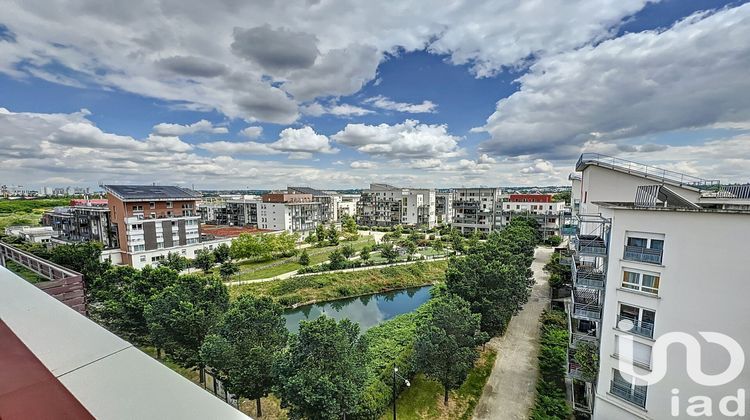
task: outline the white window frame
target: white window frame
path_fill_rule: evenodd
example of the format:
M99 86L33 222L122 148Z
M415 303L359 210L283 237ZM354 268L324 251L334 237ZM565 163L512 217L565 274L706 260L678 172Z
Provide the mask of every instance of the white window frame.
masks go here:
M625 267L623 271L621 286L624 289L637 291L651 295L658 296L660 287L661 277L660 273L646 272ZM656 287L646 286L643 285L644 276L649 276L655 278ZM626 281L628 273L636 275L636 282L630 282Z

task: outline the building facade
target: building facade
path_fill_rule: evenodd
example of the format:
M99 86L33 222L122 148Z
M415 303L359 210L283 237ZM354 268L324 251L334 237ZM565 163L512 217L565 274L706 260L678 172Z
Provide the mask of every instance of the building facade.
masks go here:
M304 234L315 230L318 225L327 223L328 219L324 219L324 215L330 215L329 208L329 203L323 203L315 200L312 194L300 193L292 190L277 192L272 192L262 196L262 200L258 207L258 228L273 231L284 230Z
M51 227L54 232L53 236L56 240L64 242L77 242L96 241L102 243L105 249L115 248L119 246L118 236L112 227L109 208L106 200L71 200L71 206L58 207L44 213L42 217L42 225Z
M454 218L455 210L453 207L453 191L443 191L441 192L436 192L436 222L438 225L447 224L452 224Z
M737 354L705 342L703 332L719 333L731 338L743 349L750 349L750 322L744 297L750 292L746 269L742 263L745 250L740 241L750 233L750 186L721 187L717 182L601 155L584 154L576 165L581 177L573 177L572 201L579 200L578 210L572 212L575 223L567 223L563 232L572 239L572 255L563 261L570 264L574 290L568 308L571 330L569 373L569 388L576 410L591 414L594 419L634 419L688 418L689 399L697 396L713 405L713 412L720 418L728 417L727 412L719 413L721 400L732 401L725 409L735 413L747 404L747 392L750 388L750 370L746 367L727 383L708 386L691 379L690 368L713 373L723 372ZM592 378L583 375L574 355L583 342L593 343L598 351L598 374ZM694 339L693 355L680 344L666 347L666 359L655 353L658 340L670 340L676 334ZM664 372L664 377L657 381L646 382L643 377L653 372Z
M392 227L398 225L421 226L431 228L436 225L436 213L435 206L436 200L435 189L416 189L396 187L388 184L373 183L369 188L362 191L357 207L357 223L366 226L377 226Z
M196 206L199 196L196 192L178 187L167 186L106 185L111 222L117 234L122 262L137 268L157 262L166 257L169 252L175 252L190 258L194 257L196 249L201 249L199 227L201 218L197 213Z
M452 205L454 212L452 226L459 230L463 234L469 234L474 232L485 233L489 233L501 227L499 223L501 219L502 209L500 206L501 200L501 188L459 188L452 191Z
M543 239L546 239L554 235L560 235L560 229L561 215L566 206L566 202L557 202L553 201L553 195L549 194L510 194L507 200L502 203L503 212L502 217L502 226L507 225L513 217L521 216L534 218L539 225L539 229Z

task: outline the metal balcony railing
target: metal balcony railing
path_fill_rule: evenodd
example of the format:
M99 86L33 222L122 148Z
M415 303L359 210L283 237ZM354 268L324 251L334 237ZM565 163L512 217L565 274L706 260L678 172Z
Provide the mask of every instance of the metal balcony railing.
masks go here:
M653 323L637 320L630 317L619 315L617 321L618 329L629 332L632 334L637 335L644 337L653 339L654 327ZM632 325L629 329L625 328Z
M568 375L570 378L585 381L584 377L585 377L580 367L581 366L574 362L569 362L568 367Z
M636 246L626 246L625 249L623 258L626 260L642 262L656 264L661 264L662 262L663 250L659 249L655 249Z
M647 386L634 386L629 383L616 380L612 380L610 388L610 393L622 399L638 406L644 409L646 404L647 390Z
M580 344L585 342L590 343L594 343L598 342L598 339L594 333L573 332L571 335L571 342L570 347L575 348Z
M578 234L579 233L579 229L577 225L568 224L564 224L566 225L561 226L560 230L562 235L565 236L574 236Z
M580 235L580 234L575 237L576 248L579 253L597 256L607 256L607 251L606 242L601 237L594 235Z
M585 164L595 164L599 166L608 167L630 173L636 174L649 179L680 185L685 185L700 188L707 188L719 185L719 180L709 180L692 176L685 174L627 160L597 153L583 153L580 157L576 165L576 171L582 171Z
M602 271L585 268L583 269L577 269L575 274L575 281L577 287L585 287L590 288L603 289L605 285L606 277Z

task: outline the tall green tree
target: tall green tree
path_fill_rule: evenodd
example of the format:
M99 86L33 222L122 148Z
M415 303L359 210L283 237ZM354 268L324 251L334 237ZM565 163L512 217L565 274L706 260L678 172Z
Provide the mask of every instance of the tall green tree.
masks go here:
M324 225L319 223L316 227L315 231L315 235L318 242L321 243L325 241L327 237L327 232Z
M230 261L226 261L220 265L219 269L219 273L221 277L224 281L228 280L232 275L236 274L240 271L239 266L235 263Z
M145 308L152 296L176 282L178 278L178 273L166 267L159 267L155 268L148 266L139 271L127 266L114 266L98 277L92 295L93 303L90 307L91 318L128 341L138 344L146 345L151 343L151 336L144 313Z
M383 243L381 247L381 256L386 259L388 263L394 263L398 258L399 254L392 243Z
M203 363L200 357L200 348L207 334L218 323L229 304L229 297L227 289L222 282L212 276L187 275L181 277L173 284L154 294L144 308L144 315L150 334L172 359L182 367L190 369L199 368L201 381L203 383Z
M165 259L161 260L158 265L170 268L178 272L178 273L188 268L190 263L188 259L176 252L169 252Z
M361 259L361 260L366 262L370 260L371 255L370 255L372 250L371 247L366 245L361 249L359 254Z
M300 255L298 261L300 265L304 266L308 266L310 263L310 258L309 254L305 248Z
M202 249L197 251L196 251L194 260L193 261L193 265L197 268L201 269L204 273L208 273L212 269L215 264L215 258L214 253L207 249Z
M356 252L353 246L349 244L347 244L342 247L341 248L341 252L344 257L348 259L354 256Z
M108 263L100 261L103 246L100 242L90 241L81 243L65 245L60 245L52 248L49 252L48 259L55 263L66 267L83 274L85 280L88 285L94 282L96 278L105 272L109 267Z
M221 264L230 260L230 256L231 252L230 246L225 243L222 243L215 248L213 252L216 262L216 263Z
M345 215L343 220L342 227L344 231L345 232L351 234L357 234L357 225L356 221L353 217L349 215Z
M335 246L339 244L339 232L336 228L335 225L331 225L327 232L327 238L329 242L330 245Z
M450 294L439 297L431 303L424 321L418 328L418 332L415 344L415 359L418 364L418 369L430 377L440 382L444 388L444 403L447 404L450 390L456 388L462 384L478 357L478 345L487 340L487 335L480 331L480 315L472 313L468 303L459 297Z
M346 267L347 261L342 252L337 249L329 253L329 260L328 267L332 270L342 269Z
M233 259L241 259L254 258L258 257L264 253L266 245L261 240L261 235L255 235L246 233L242 233L237 238L233 239L230 248L230 254Z
M216 327L215 332L207 336L201 348L201 356L204 363L212 368L224 382L227 390L237 396L256 400L258 418L262 416L260 399L267 396L276 381L271 369L287 342L287 331L283 317L283 308L269 298L244 295L232 303Z
M339 322L327 317L323 316L313 321L303 321L300 326L299 334L291 338L289 347L277 365L279 381L275 389L276 394L281 398L282 406L289 407L290 418L302 418L316 420L344 418L356 409L362 397L363 389L368 374L366 366L368 351L368 347L365 339L359 335L359 326L346 319Z

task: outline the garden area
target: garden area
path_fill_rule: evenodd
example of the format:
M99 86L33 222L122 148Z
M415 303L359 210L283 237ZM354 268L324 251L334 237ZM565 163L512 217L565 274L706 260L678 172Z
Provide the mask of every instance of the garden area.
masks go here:
M64 206L69 204L70 200L65 197L60 199L52 199L14 200L0 199L0 232L3 232L5 228L9 226L20 225L36 226L40 224L41 218L44 212L58 206Z

